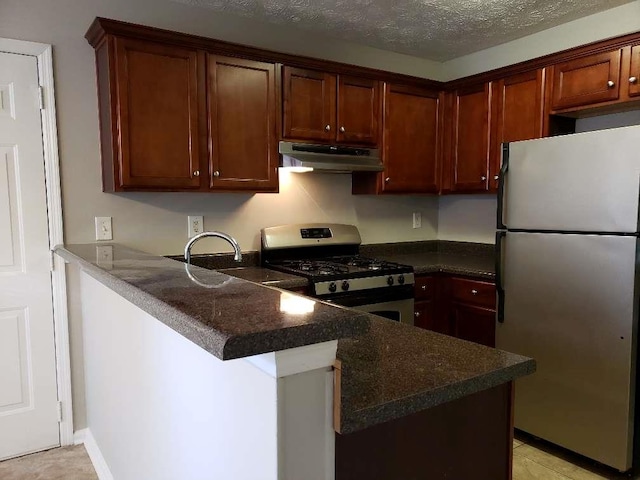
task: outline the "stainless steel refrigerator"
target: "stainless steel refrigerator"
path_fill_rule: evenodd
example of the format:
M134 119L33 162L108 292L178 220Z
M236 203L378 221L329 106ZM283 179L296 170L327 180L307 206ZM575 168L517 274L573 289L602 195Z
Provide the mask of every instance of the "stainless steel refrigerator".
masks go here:
M505 144L498 197L498 230L496 238L498 307L496 337L497 348L532 357L537 361L537 372L516 382L515 427L524 431L622 471L632 468L634 441L639 270L640 126L636 126Z

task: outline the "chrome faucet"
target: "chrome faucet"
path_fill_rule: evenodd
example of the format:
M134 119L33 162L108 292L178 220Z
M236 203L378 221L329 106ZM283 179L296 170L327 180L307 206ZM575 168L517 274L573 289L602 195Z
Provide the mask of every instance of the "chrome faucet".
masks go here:
M185 260L188 265L191 261L191 249L194 244L199 240L206 237L217 237L225 240L231 244L234 250L234 259L237 263L242 261L242 255L240 247L237 241L232 237L222 232L212 231L204 232L193 237L189 239L189 240L185 246L184 255Z

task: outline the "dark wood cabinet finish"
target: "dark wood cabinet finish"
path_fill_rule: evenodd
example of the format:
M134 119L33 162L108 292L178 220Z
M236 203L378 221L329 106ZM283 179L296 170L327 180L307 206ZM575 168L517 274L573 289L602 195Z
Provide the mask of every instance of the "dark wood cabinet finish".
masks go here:
M491 157L489 177L490 181L490 190L497 190L502 154L502 143L511 142L543 137L544 115L545 68L500 79L492 83L492 113L494 117L491 135Z
M486 282L464 278L456 277L452 277L448 279L450 286L450 293L453 300L459 302L496 310L496 289L494 283Z
M275 75L276 69L274 64L234 58L208 55L209 86L208 90L210 152L210 187L214 189L261 191L278 191L278 139L276 125L276 88Z
M335 456L336 480L394 480L405 479L426 480L439 479L510 480L513 450L512 446L513 424L513 381L404 417L349 434L335 434Z
M377 146L380 110L379 81L341 75L338 78L337 99L337 142L342 143L368 145Z
M104 43L97 56L101 118L103 154L104 191L169 189L173 190L196 189L200 187L200 169L199 102L203 101L204 93L200 88L199 77L204 74L204 61L196 50L125 38L114 38Z
M317 71L294 68L285 66L282 73L283 127L283 138L290 139L331 142L336 136L336 76L331 74Z
M561 63L553 66L553 80L552 109L557 110L619 99L620 89L620 72L622 49L601 53Z
M380 108L380 82L373 79L331 74L319 71L301 69L284 66L282 75L283 119L283 138L290 140L313 141L354 145L373 146L377 145L378 139Z
M626 80L629 84L629 88L628 92L630 97L640 96L640 45L636 45L631 47L631 54L630 65L629 78Z
M452 129L449 154L448 158L451 163L452 173L452 191L457 192L482 192L488 189L489 162L490 108L490 83L486 83L453 92L453 102L451 116L451 125Z
M453 335L458 338L470 341L491 347L495 347L495 330L496 314L495 310L464 304L453 302L451 306L451 311L452 323L454 327Z

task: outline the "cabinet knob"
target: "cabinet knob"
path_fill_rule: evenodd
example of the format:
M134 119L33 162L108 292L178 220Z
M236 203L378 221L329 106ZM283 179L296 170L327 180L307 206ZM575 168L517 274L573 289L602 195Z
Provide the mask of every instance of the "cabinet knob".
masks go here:
M494 180L497 180L495 181L499 180L499 175L494 175Z
M422 285L421 288L422 291L426 291L427 287L426 285Z
M485 176L481 176L481 181L486 181L487 179L487 177Z
M472 295L476 295L478 294L478 290L474 289L472 289L471 292Z
M217 170L213 172L213 176L215 177L219 177L220 175L220 171Z
M325 127L325 131L330 131L331 129L331 127L328 123Z
M615 82L614 82L610 80L607 83L608 88L613 88L615 86Z
M389 183L390 181L390 177L386 177L385 179L385 183Z
M414 312L414 315L417 319L417 317L421 317L419 316L421 315L419 311L415 311L417 312Z
M199 170L195 170L193 173L194 178L195 177L199 177L200 175L200 174Z
M345 131L345 127L343 126L341 126L339 130L340 130L341 133L344 133Z
M638 78L634 76L633 76L629 78L629 82L632 84L634 84L638 82Z

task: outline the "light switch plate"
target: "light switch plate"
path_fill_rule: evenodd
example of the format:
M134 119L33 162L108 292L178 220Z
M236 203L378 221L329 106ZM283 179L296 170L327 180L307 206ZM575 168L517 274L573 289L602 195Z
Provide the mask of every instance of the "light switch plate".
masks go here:
M112 232L112 217L95 217L96 241L107 241L113 239Z
M194 236L204 232L203 216L188 216L188 237L190 238Z
M419 212L414 212L413 215L413 227L414 229L421 228L421 213Z

